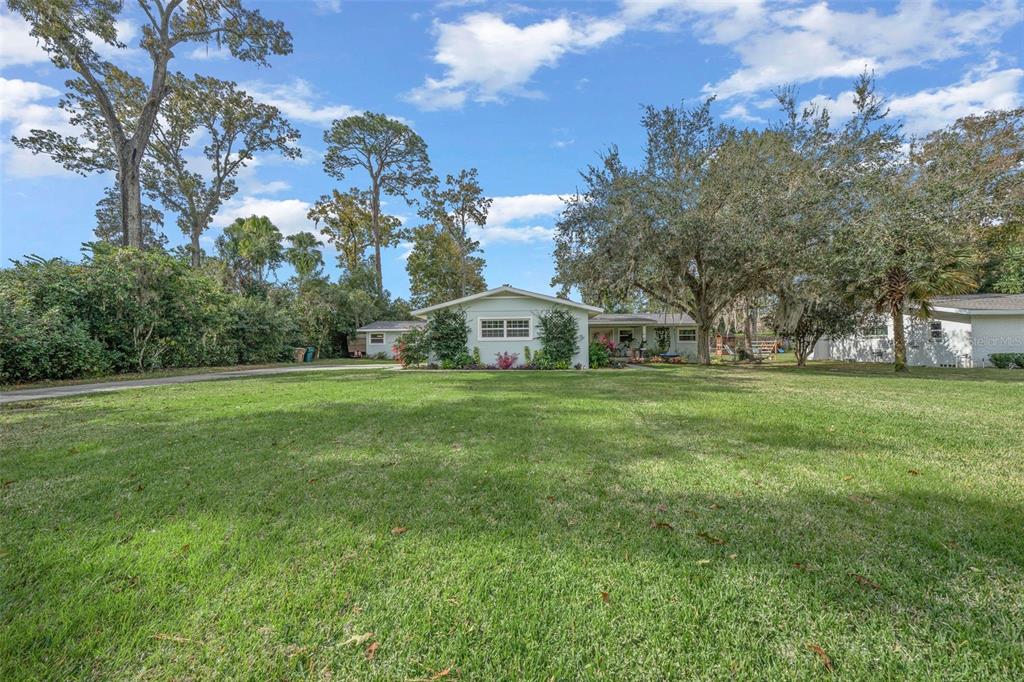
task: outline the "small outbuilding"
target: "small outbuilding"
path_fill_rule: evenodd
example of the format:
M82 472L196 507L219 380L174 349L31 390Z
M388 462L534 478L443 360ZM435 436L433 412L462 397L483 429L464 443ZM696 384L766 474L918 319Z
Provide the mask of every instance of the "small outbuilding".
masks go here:
M926 319L910 315L905 316L904 325L906 331L908 364L914 366L953 367L991 367L990 356L996 353L1024 353L1024 294L975 294L968 295L935 297L931 302L931 315ZM838 338L822 338L815 347L812 358L891 363L894 359L892 319L888 316L880 316L854 335Z

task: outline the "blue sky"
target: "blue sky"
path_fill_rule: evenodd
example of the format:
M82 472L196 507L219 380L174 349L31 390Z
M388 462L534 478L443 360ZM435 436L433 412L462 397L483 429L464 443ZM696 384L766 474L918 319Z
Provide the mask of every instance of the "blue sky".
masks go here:
M1022 105L1024 98L1024 10L1018 0L979 2L759 2L755 0L626 0L600 3L362 2L329 0L251 3L269 17L283 20L294 37L294 53L262 68L236 62L212 47L188 46L178 50L172 69L236 80L258 99L276 105L302 133L303 159L298 162L263 156L239 178L240 192L221 211L204 241L209 250L220 227L240 215L267 214L286 233L313 228L304 218L309 205L332 188L363 184L358 173L339 182L322 173L323 131L336 118L371 109L407 120L428 143L435 172L441 175L476 166L486 193L496 199L489 224L478 235L484 246L487 282L548 291L552 271L550 234L564 196L578 187L578 171L612 143L635 161L643 140L638 121L642 104L667 105L717 94L716 111L736 125L758 127L775 116L770 90L778 85L797 84L802 99L819 99L840 116L848 109L851 80L866 66L875 70L880 88L910 133L924 132L970 113ZM28 35L24 23L2 9L0 23L0 259L32 254L78 258L80 243L91 238L95 204L112 177L71 175L48 160L13 148L8 138L41 127L68 128L56 104L67 75L54 68ZM397 296L409 293L402 246L385 254L385 285ZM135 48L115 56L118 64L144 75L145 59ZM134 48L141 17L127 12L121 37ZM392 197L386 209L415 226L415 211ZM170 214L164 230L174 245L184 241Z

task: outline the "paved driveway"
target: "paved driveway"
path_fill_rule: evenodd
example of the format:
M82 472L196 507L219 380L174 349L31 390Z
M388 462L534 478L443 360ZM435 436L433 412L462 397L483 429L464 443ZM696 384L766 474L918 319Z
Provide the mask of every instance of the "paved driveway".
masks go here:
M58 386L0 392L0 404L44 399L138 388L216 380L300 372L355 371L381 369L397 370L400 366L393 364L365 365L323 365L246 369L146 379L115 381L99 383Z

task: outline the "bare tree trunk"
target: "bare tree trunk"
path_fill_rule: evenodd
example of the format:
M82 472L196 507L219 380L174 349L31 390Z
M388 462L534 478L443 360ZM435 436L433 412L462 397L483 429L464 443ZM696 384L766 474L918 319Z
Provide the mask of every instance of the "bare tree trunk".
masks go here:
M698 363L702 365L711 365L709 341L710 339L711 325L708 321L702 319L697 321L697 341Z
M749 305L745 307L744 330L744 342L745 350L749 358L754 358L754 338L755 333L753 316L755 310Z
M190 248L191 254L191 266L194 268L199 268L201 264L200 234L201 232L197 225L193 225L190 236L191 240Z
M121 202L122 216L123 241L126 246L142 249L142 206L139 163L129 147L122 154L119 163L118 183Z
M904 324L903 305L902 300L892 302L890 309L891 315L893 319L894 339L894 368L896 372L909 372L906 360L906 340Z
M380 190L378 180L373 177L372 189L371 212L375 255L374 257L377 288L379 293L383 293L383 288L381 256L381 244L379 227L380 209Z

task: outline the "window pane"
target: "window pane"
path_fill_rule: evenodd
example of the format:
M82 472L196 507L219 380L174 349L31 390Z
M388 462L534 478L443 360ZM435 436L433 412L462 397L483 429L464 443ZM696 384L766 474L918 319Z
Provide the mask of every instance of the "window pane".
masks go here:
M618 331L618 339L620 344L627 344L631 342L632 338L632 331L624 329Z
M528 338L530 334L530 320L507 320L506 323L507 336L510 338Z
M696 340L696 329L679 329L678 340L682 342L691 342Z
M935 339L939 339L943 338L942 325L941 321L932 321L930 327L931 338Z
M370 336L370 344L384 344L384 333L371 333Z
M481 320L481 338L504 338L504 320Z

